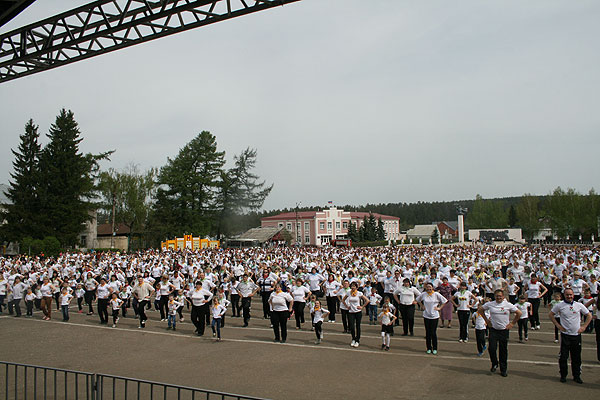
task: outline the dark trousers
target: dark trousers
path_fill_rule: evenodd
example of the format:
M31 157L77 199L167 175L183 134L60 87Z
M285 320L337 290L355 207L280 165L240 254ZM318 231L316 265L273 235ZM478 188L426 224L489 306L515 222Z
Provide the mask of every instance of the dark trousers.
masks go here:
M541 298L535 298L531 299L528 299L532 306L532 314L530 318L529 318L532 328L536 326L540 325L539 315L540 299Z
M26 308L27 312L26 315L30 316L34 315L33 314L34 301L32 300L28 300L30 301L26 301Z
M275 336L275 340L280 341L286 341L287 337L287 321L289 317L289 311L272 311L270 316L273 327L274 334Z
M112 315L113 325L115 325L119 316L119 309L113 309L112 311Z
M243 297L242 300L242 308L244 324L246 327L251 317L250 312L251 302L251 298L249 297Z
M349 314L348 310L340 309L344 331L346 334L348 331L348 314Z
M147 307L148 302L147 300L143 300L138 302L138 313L140 322L140 326L144 326L146 320L148 319L145 313L146 305Z
M489 347L488 349L492 366L499 366L501 372L507 372L508 348L509 330L497 330L490 327L489 338Z
M168 312L167 308L168 300L168 296L166 295L161 295L158 306L159 306L159 308L161 320L163 320L167 318L167 314Z
M19 297L19 299L15 299L13 300L13 304L15 312L15 314L17 317L21 317L22 313L21 312L20 304L21 300Z
M95 296L94 291L91 291L85 290L84 297L85 301L89 308L88 313L93 313L93 301Z
M197 324L198 335L203 335L205 330L207 317L210 318L209 316L210 312L210 305L207 303L198 307L198 326Z
M554 329L554 333L555 339L557 342L559 339L559 330L555 325ZM560 319L559 317L555 317L556 320L559 325L560 325ZM600 361L600 358L599 359Z
M238 294L233 294L231 295L232 315L235 317L239 317L241 309L240 308L240 295Z
M200 319L202 319L200 310L201 306L198 306L192 305L191 314L191 321L195 327L197 334L199 331L200 323Z
M411 336L414 334L414 323L415 305L413 304L409 305L405 305L399 304L399 310L401 315L403 327L403 332L405 336L410 332Z
M349 327L352 338L355 342L360 342L361 330L361 326L362 312L359 311L355 313L351 312L348 312L348 319Z
M468 326L470 314L470 310L457 310L457 313L459 321L459 339L466 340L468 339Z
M303 302L294 302L293 304L293 308L295 316L296 323L296 327L299 328L301 327L301 324L305 322L304 313L305 303Z
M270 306L268 302L270 296L272 292L273 291L264 291L266 292L261 292L262 301L263 309L263 317L267 319L270 315Z
M2 313L4 306L5 308L4 302L6 295L0 295L0 313Z
M78 311L82 311L83 307L82 306L83 301L83 297L78 297L77 299Z
M424 318L425 331L426 335L426 344L427 350L437 350L438 341L437 338L437 333L438 319L432 319Z
M314 331L317 339L321 339L320 338L322 331L322 326L323 322L321 321L318 322L313 324L314 328Z
M594 322L595 333L596 337L597 353L597 359L600 363L600 319L596 319Z
M518 324L519 340L523 340L523 332L525 338L528 338L528 318L522 318L518 320Z
M69 306L67 305L61 305L61 309L63 317L63 321L69 321Z
M108 311L107 311L109 299L101 299L99 298L97 304L98 302L98 312L100 319L101 323L108 323Z
M476 329L475 332L476 336L476 340L478 353L483 353L485 345L486 345L486 330L484 329Z
M327 306L327 308L330 312L328 319L330 321L335 321L335 317L337 306L338 298L334 296L326 296Z
M211 328L214 336L216 334L219 339L221 338L221 329L222 325L220 319L221 318L214 318L212 319Z
M581 376L581 352L582 344L581 335L568 335L561 332L559 360L559 369L561 377L566 377L568 374L568 367L567 362L570 356L571 360L571 368L573 377L575 378Z

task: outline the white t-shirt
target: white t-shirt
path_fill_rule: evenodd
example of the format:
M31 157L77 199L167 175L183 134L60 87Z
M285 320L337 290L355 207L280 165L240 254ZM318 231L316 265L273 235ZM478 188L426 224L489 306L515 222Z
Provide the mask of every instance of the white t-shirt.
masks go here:
M416 297L417 297L422 293L414 287L398 286L394 293L398 298L400 300L400 304L405 305L412 305Z
M60 299L60 304L61 306L65 305L69 305L70 300L74 297L72 295L67 293L68 294L61 294Z
M572 304L563 301L556 304L551 310L555 316L560 318L560 323L565 329L565 334L575 336L579 335L579 331L581 324L581 315L585 315L589 314L589 310L582 304L574 301Z
M531 305L531 303L527 302L522 303L522 304L519 302L514 305L522 312L520 319L524 319L529 317L529 308Z
M485 311L489 311L490 315L489 319L491 323L491 328L498 330L505 330L510 321L510 313L516 312L518 309L517 307L506 300L503 300L500 304L495 301L487 302L482 306Z
M345 299L346 304L348 308L349 313L357 313L361 311L360 304L360 300L363 295L362 291L357 291L355 295L354 294L353 296L351 291L349 291L347 296Z
M322 308L318 310L314 310L313 323L323 322L324 320L324 315L329 313L330 312L326 309Z
M276 292L272 292L269 298L271 304L272 310L276 312L285 311L289 310L287 303L289 302L293 302L293 297L288 293L282 291L278 293Z
M463 291L458 291L454 294L454 298L455 298L458 304L458 306L457 310L465 311L469 311L470 309L470 302L472 294L467 290Z
M304 303L306 302L305 298L308 293L310 292L308 288L304 286L296 286L292 288L293 301L296 302L300 302Z
M417 301L421 302L424 306L423 317L427 319L438 319L440 316L439 311L434 308L444 305L448 300L438 292L433 292L430 296L427 292L423 292L417 297Z

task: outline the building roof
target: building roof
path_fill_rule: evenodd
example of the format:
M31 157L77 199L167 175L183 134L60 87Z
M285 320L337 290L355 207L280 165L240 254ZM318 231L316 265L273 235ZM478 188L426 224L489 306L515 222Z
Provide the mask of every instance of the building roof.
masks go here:
M284 220L289 220L296 219L296 212L288 212L266 217L261 218L261 221ZM314 219L318 211L302 211L298 213L298 219ZM351 219L363 219L366 215L367 219L371 213L367 212L350 212ZM376 213L372 213L375 219L390 220L399 220L398 217L384 215ZM337 211L347 212L346 211L339 209ZM324 212L324 210L319 212Z
M407 231L407 236L411 237L430 237L433 233L433 231L437 229L437 225L433 224L431 225L415 225L415 227Z
M296 218L296 212L288 212L261 218L261 220L287 220ZM313 219L316 215L317 211L301 211L297 213L299 219Z
M272 238L285 228L273 227L258 227L256 228L252 228L247 231L234 240L255 240L261 243L266 242Z
M97 228L97 236L112 236L112 223L106 223L104 224L99 224ZM130 233L130 228L126 225L122 223L118 224L115 224L115 232L116 236L127 235Z
M5 184L0 184L0 204L11 204L11 202L8 198L6 194L8 192L9 186Z
M454 231L457 231L458 229L458 221L442 221L438 222L434 222L434 224L438 225L439 224L444 224Z

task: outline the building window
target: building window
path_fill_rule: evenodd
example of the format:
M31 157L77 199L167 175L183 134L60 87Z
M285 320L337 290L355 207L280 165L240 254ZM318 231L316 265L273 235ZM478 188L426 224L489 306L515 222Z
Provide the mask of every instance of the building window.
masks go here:
M299 234L297 237L297 242L300 243L301 243L301 237Z
M325 224L324 222L320 222L319 224L319 228L322 230L326 229L325 228Z
M327 224L328 230L331 230L332 228L332 222L328 222Z
M306 244L310 243L310 238L309 236L305 236L305 242Z
M283 228L284 224L282 223L278 223L278 227L281 228Z
M336 229L340 229L340 222L336 222Z
M342 225L344 229L347 229L348 227L348 222L343 222Z
M300 231L301 227L301 223L299 221L297 224L297 231Z
M87 243L87 237L86 235L82 235L81 237L80 235L80 246L85 247L86 247Z
M291 231L292 227L292 224L291 223L287 223L287 228L285 228L289 231Z
M306 230L307 232L310 228L310 224L309 222L305 222L304 225L305 232Z

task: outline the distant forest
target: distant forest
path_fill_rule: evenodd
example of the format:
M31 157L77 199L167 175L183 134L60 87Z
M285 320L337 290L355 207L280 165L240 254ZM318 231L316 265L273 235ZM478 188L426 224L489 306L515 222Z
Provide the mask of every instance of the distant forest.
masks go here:
M348 205L341 205L337 207L346 211L363 212L370 212L399 217L401 230L407 230L419 224L428 224L439 221L457 221L457 205L470 210L474 210L475 199L467 200L439 202L395 203L366 204L358 206ZM259 226L261 218L287 212L294 212L295 208L286 208L247 214L241 218L249 228ZM521 200L520 196L518 197L512 197L489 199L502 204L503 208L508 210L511 206L516 207ZM327 207L319 206L311 206L309 207L299 207L297 211L304 211L321 210ZM541 204L547 196L536 196L539 200ZM468 213L465 221L468 226Z

